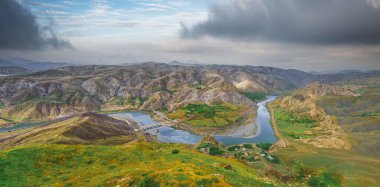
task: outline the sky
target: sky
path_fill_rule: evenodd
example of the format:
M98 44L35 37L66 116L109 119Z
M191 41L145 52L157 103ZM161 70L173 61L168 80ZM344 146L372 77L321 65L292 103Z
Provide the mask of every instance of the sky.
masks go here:
M302 0L83 0L79 1L69 0L0 0L0 58L22 58L41 61L68 62L83 64L117 64L147 62L167 62L176 60L187 63L267 66L325 72L352 69L371 70L380 69L380 0L320 0L316 1Z

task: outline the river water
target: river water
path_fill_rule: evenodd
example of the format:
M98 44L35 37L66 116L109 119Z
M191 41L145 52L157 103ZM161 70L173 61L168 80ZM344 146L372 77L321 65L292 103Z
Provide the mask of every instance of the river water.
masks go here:
M257 104L258 108L257 117L248 124L243 126L236 127L227 131L223 134L217 135L215 137L216 140L223 143L224 145L228 145L246 143L273 143L277 141L277 139L271 125L270 120L270 115L266 107L266 103L273 101L277 96L268 96L266 100L261 102ZM201 137L183 130L174 129L174 128L165 126L159 129L159 133L157 133L157 137L159 141L164 142L180 143L189 144L194 144L200 141ZM156 124L157 122L152 119L151 116L142 113L136 112L120 112L122 113L111 114L108 116L115 117L121 119L132 119L139 123L139 125L143 126L147 125ZM13 127L5 128L0 128L0 133L10 131L32 127L48 125L48 123L21 124Z
M216 135L215 138L217 141L221 142L225 145L228 145L244 143L273 143L277 141L277 139L271 125L270 120L270 115L266 107L266 103L273 101L277 96L268 96L266 100L258 103L258 110L256 120L254 120L250 123L246 125L237 127L229 132L225 133L222 135ZM201 137L183 130L174 129L174 128L165 126L159 129L159 133L157 135L158 140L162 142L182 143L189 144L194 144L200 141ZM124 112L122 113L112 114L109 116L124 119L132 119L139 123L142 126L158 123L152 119L151 116L137 112Z

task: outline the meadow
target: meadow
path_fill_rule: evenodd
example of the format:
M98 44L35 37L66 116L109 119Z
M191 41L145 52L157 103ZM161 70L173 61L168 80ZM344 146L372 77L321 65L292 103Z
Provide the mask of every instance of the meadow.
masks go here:
M242 122L244 115L244 106L238 106L226 103L217 103L212 105L204 104L190 104L184 107L183 107L178 110L168 114L168 117L172 119L177 119L183 122L191 125L197 127L222 127Z
M189 186L190 184L200 186L272 186L269 182L265 182L255 174L255 170L233 159L229 159L203 154L184 145L153 143L143 143L138 142L123 146L94 146L72 145L46 145L18 147L0 152L0 186L114 186L118 185L127 186ZM226 165L231 165L227 168L222 166Z
M291 113L282 109L279 107L273 107L274 114L276 119L276 123L277 127L281 134L285 137L296 139L306 139L314 137L314 135L306 134L305 135L305 131L307 131L315 126L317 122L313 120L298 116L294 115Z

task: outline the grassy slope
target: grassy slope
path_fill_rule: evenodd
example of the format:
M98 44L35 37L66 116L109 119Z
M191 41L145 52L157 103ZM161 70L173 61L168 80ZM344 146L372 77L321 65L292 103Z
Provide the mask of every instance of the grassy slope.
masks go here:
M298 117L292 114L277 107L273 107L274 112L276 117L276 123L279 130L281 134L285 137L297 139L305 139L309 138L314 137L313 135L309 135L305 134L305 131L307 131L314 126L316 122L313 120L306 119Z
M253 169L235 160L218 157L202 154L183 145L152 143L133 143L128 146L111 146L107 147L103 146L87 146L47 145L20 147L1 152L0 153L0 186L68 186L72 185L79 186L114 186L118 185L131 186L144 186L143 184L151 183L145 186L154 186L153 183L159 183L163 186L176 186L181 184L225 186L263 186L270 185L260 182ZM226 163L231 164L232 170L227 169L218 166L218 163ZM172 154L172 149L178 149L180 154Z
M335 173L341 176L341 179L343 186L375 186L379 184L380 175L379 171L380 165L380 160L373 158L369 157L365 157L356 153L352 151L347 150L329 149L322 149L313 147L313 146L291 141L292 145L285 148L280 149L275 153L281 160L290 161L300 161L303 165L312 169L316 169Z
M346 132L353 137L356 142L354 149L355 151L364 155L369 155L377 157L380 157L380 138L379 140L380 132L380 85L376 86L364 86L355 92L362 94L360 97L355 97L351 96L341 97L333 96L325 97L320 100L319 105L324 108L327 113L336 116L337 122L342 128Z
M211 105L203 104L191 104L178 110L174 112L169 114L168 117L172 119L177 119L183 122L191 125L197 127L222 127L236 123L239 123L243 118L244 111L244 107L240 106L236 106L231 104L225 103L220 104Z
M52 143L73 144L94 144L109 145L122 144L136 139L136 135L132 133L130 127L127 127L127 124L104 115L94 114L89 113L80 115L42 127L31 128L29 129L24 129L12 132L2 133L0 135L0 147L9 147L17 145L42 144Z
M295 120L289 120L292 115L285 115L286 111L280 111L273 107L270 108L274 109L275 118L274 122L280 136L285 138L290 142L288 146L277 150L276 154L281 160L288 161L294 161L302 163L306 167L323 171L333 172L341 176L343 186L377 186L380 182L380 160L375 157L370 157L370 154L358 154L355 150L325 149L317 148L311 145L305 144L295 140L293 137L289 137L289 132L302 134L305 129L299 127L299 121ZM370 111L379 106L370 105L371 101L370 100L374 101L374 97L362 97L356 104L352 104L352 98L348 99L345 97L334 97L333 101L331 104L331 98L326 98L329 100L322 100L320 104L326 109L337 113L341 112L347 114L338 116L338 122L346 132L355 127L363 128L363 122L369 124L376 120L376 116L369 116L370 119L365 119L368 121L364 121L363 117L356 115L361 114L360 110L364 111L368 110ZM350 133L356 141L360 140L359 144L362 143L366 145L370 144L365 151L374 153L379 150L375 147L378 137L378 131L376 131ZM365 107L360 107L360 104L361 105L371 106L371 108ZM351 107L359 107L359 108L354 111ZM343 98L344 102L340 102L336 103L337 100L342 100ZM369 99L363 102L363 98ZM353 120L353 118L362 118L360 119ZM347 111L352 112L351 116Z

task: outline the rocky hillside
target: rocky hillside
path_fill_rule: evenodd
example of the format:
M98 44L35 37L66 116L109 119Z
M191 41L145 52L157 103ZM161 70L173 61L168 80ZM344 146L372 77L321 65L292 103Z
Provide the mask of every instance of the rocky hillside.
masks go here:
M10 147L18 145L39 144L53 143L58 144L122 144L136 139L137 137L132 127L125 122L114 119L105 115L90 113L84 113L67 119L50 124L46 126L40 127L0 134L0 147Z
M70 66L57 69L42 71L27 75L0 78L0 101L4 107L0 107L2 118L17 121L32 121L50 119L75 114L79 112L136 108L143 109L172 111L193 103L203 103L210 104L216 102L228 103L236 105L245 105L255 110L256 104L241 93L256 92L272 93L297 88L313 81L321 79L321 77L296 70L287 70L265 67L216 65L202 66L183 66L154 63L146 63L124 66Z
M303 121L305 125L309 122L314 122L313 126L303 132L304 135L308 135L308 138L299 138L300 136L292 136L300 141L312 144L317 147L328 148L341 148L348 149L352 147L352 142L346 133L339 126L334 118L326 113L318 104L319 99L325 96L359 96L352 91L351 88L315 83L313 83L301 89L297 90L290 95L278 98L272 105L279 110L286 111L278 114L288 114L291 122L290 125L295 124ZM281 121L277 123L283 123ZM283 124L279 124L280 127Z

